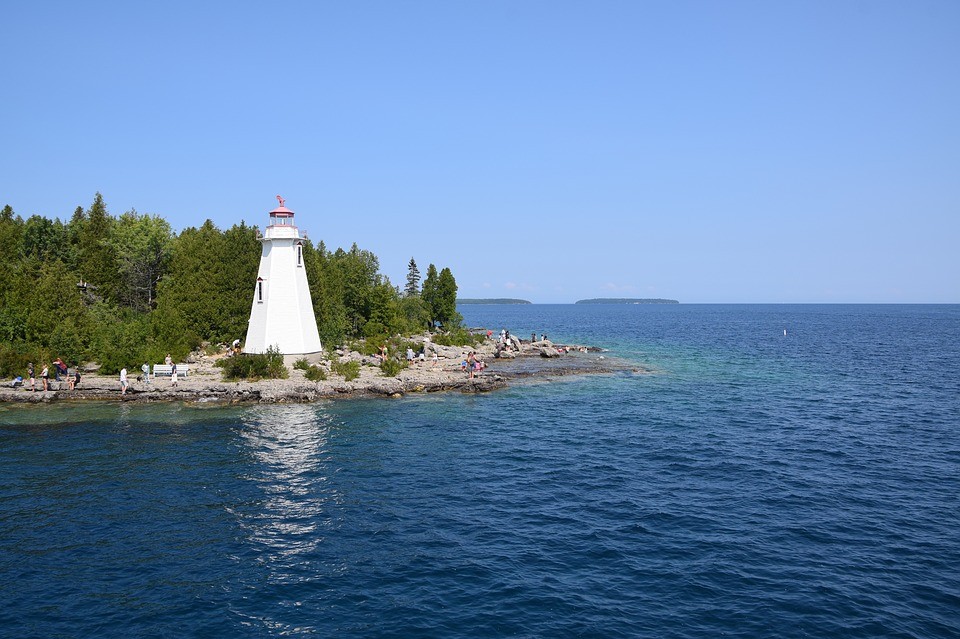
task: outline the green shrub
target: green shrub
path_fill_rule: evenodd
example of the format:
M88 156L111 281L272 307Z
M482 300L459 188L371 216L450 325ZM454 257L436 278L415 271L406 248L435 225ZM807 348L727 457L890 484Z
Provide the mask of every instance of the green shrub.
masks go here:
M332 372L345 378L345 381L351 381L359 377L360 367L360 363L357 361L349 361L345 362L335 361L331 363L331 368Z
M244 379L252 380L265 379L278 379L287 378L289 374L283 363L283 355L271 347L265 354L240 354L219 360L216 365L224 369L224 378L229 380Z
M476 346L482 344L486 339L485 335L474 334L462 328L458 328L448 332L438 334L433 337L433 342L438 345L447 346Z
M388 358L381 363L380 367L382 375L386 377L395 377L398 373L409 366L405 360L399 360L391 358Z
M309 371L312 367L308 360L305 358L299 358L293 363L293 368L305 371Z
M309 366L305 371L305 377L309 380L314 382L327 380L327 375L325 370L317 366Z
M26 370L27 363L32 361L35 366L35 373L38 377L44 364L52 361L53 357L48 350L35 347L28 349L24 347L17 347L0 343L0 377L7 378L19 375L26 379L27 375Z

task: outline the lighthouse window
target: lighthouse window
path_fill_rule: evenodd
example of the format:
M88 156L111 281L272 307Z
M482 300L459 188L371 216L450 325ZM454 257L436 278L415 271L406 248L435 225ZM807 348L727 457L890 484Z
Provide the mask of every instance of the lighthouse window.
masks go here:
M257 298L258 303L263 303L263 281L258 279L257 284Z
M298 243L297 246L297 266L300 267L302 266L302 245Z

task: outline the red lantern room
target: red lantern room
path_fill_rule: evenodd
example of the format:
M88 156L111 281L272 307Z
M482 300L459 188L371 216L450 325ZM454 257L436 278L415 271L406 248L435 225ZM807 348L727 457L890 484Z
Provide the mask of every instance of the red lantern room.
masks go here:
M293 225L294 212L285 207L285 201L281 196L277 195L277 199L280 205L275 209L269 212L270 220L270 226L288 226Z

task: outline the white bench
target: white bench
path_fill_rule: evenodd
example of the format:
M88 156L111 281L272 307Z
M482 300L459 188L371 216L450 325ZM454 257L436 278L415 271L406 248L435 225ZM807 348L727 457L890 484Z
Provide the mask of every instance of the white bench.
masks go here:
M164 376L168 377L172 376L172 365L165 365L155 364L153 367L153 377ZM189 366L186 364L176 364L178 376L187 376L189 371Z

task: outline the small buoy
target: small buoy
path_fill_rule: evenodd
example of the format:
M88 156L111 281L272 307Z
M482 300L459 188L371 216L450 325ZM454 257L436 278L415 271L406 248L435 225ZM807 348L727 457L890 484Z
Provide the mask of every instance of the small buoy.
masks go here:
M783 331L783 335L785 336L787 335L787 331L785 328Z

